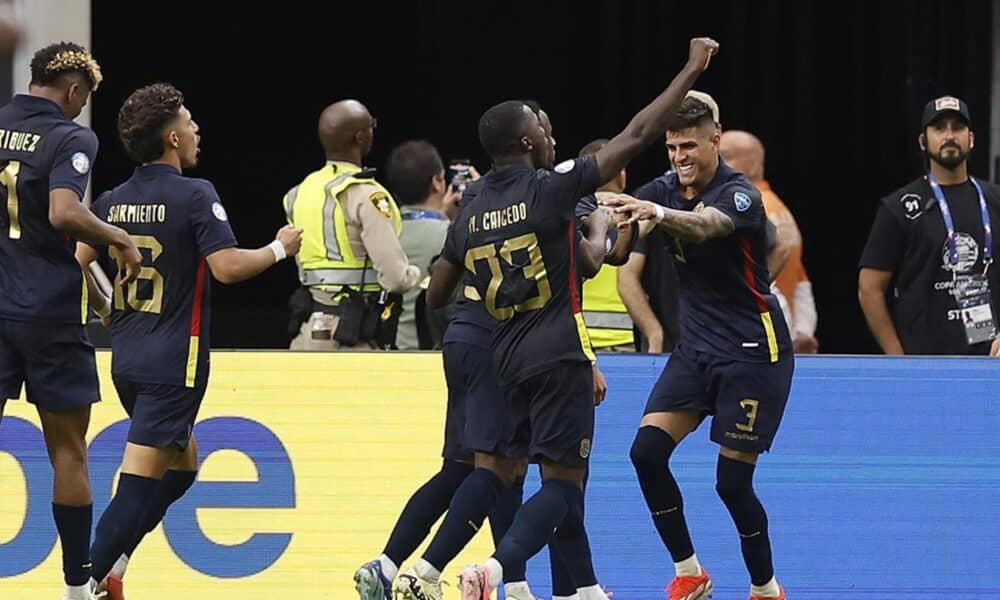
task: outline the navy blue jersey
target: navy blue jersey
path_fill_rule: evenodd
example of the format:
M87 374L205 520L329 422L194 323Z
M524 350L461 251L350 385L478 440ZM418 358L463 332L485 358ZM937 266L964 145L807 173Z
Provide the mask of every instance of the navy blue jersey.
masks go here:
M5 210L0 210L0 318L20 321L81 324L86 321L86 290L81 270L74 257L75 242L66 235L54 229L49 220L49 192L64 187L83 197L98 147L97 138L91 130L76 123L64 115L58 105L48 99L27 95L18 95L0 110L0 193Z
M721 161L711 184L699 195L689 201L680 194L675 173L670 172L643 186L634 194L637 198L653 201L672 209L690 211L702 206L715 208L729 217L735 225L735 231L727 236L712 239L700 244L687 242L667 235L666 242L673 252L680 284L680 319L682 344L695 350L722 357L753 362L775 362L791 352L791 342L786 323L776 298L770 294L767 266L766 217L760 193L745 176L733 170Z
M487 311L498 323L494 330L492 347L499 377L506 384L516 383L550 368L556 363L590 361L593 355L581 313L576 264L577 232L574 210L579 198L594 192L600 180L596 160L589 156L559 164L554 171L536 170L527 166L513 166L489 172L482 178L478 193L463 210L455 224L452 256L458 254L469 274L472 287Z
M474 286L473 274L467 270L463 272L462 287L454 316L448 325L443 338L443 343L460 342L480 347L489 348L492 342L492 335L496 322L483 305ZM458 239L455 233L455 221L448 230L444 247L440 257L458 268L464 269L464 251L458 245ZM481 189L483 180L480 179L469 184L463 193L460 203L460 216L457 222Z
M193 386L205 381L208 374L210 315L210 276L205 257L219 250L237 245L226 214L213 185L208 181L185 177L168 164L152 164L137 168L130 179L98 198L91 208L99 218L127 230L143 255L143 267L138 279L127 287L117 286L112 303L112 373L117 377L136 382ZM115 263L106 251L101 251L100 264L111 279L115 275Z

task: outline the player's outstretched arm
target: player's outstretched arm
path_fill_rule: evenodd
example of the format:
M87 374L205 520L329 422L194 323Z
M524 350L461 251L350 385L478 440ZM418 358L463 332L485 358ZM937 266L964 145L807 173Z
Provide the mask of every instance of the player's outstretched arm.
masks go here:
M650 221L657 224L669 234L679 239L696 243L701 243L713 238L727 236L735 231L735 225L730 217L716 208L703 206L691 211L681 211L667 208L652 202L640 200L624 195L618 195L601 201L607 206L613 206L616 212L630 215L620 226L645 221Z
M612 215L606 208L598 207L595 211L586 217L586 235L579 243L580 261L580 274L585 278L592 278L596 276L604 262L607 254L606 242L608 229L612 226Z
M703 71L707 69L709 61L719 48L719 44L710 38L695 38L690 41L689 58L684 68L677 74L669 85L656 99L634 116L626 128L595 154L602 182L610 181L635 157L664 133L668 120L683 100L685 95Z
M294 256L300 250L302 229L286 225L277 231L276 240L265 246L254 250L232 247L221 249L207 256L206 260L214 278L225 284L237 283L255 277L288 256Z
M49 221L55 229L67 234L75 239L100 245L115 247L118 251L115 257L119 270L119 283L125 284L135 280L141 267L142 257L134 242L123 229L103 222L81 203L79 195L73 190L66 188L56 188L50 192Z

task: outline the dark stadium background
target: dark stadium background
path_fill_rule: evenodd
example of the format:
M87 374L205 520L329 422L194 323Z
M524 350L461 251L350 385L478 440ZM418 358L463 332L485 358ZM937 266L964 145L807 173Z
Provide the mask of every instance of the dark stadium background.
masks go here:
M181 87L203 134L201 163L189 174L210 179L219 190L241 244L255 247L269 242L284 218L279 204L285 191L322 163L314 122L320 110L334 100L351 97L364 101L379 120L375 149L367 163L380 169L390 148L406 139L425 138L437 145L445 158L469 157L484 171L488 165L476 139L476 122L483 109L505 98L536 97L552 116L561 159L572 155L591 138L612 135L666 84L685 61L689 37L709 34L721 42L721 52L697 87L713 94L720 103L724 128L754 131L767 145L767 177L798 218L820 317L818 334L823 352L861 353L875 350L856 300L856 264L879 198L921 173L915 141L921 107L930 98L950 92L968 101L978 136L971 172L988 176L992 13L988 1L910 2L795 2L783 0L715 2L638 1L424 2L147 3L94 2L93 48L107 79L93 99L93 127L103 142L93 181L96 193L117 184L132 172L114 132L119 103L137 86L163 80ZM214 287L214 347L279 347L287 343L285 302L295 285L295 267L289 262L249 283ZM631 187L663 172L666 162L660 144L635 161L629 171Z

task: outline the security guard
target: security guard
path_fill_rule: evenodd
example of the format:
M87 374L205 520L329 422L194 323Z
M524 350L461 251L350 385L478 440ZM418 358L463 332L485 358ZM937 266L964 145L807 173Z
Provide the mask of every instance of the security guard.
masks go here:
M369 349L390 347L395 337L393 320L397 320L401 306L400 294L417 284L420 270L409 263L400 245L401 218L399 209L388 191L373 178L374 171L361 168L362 161L372 148L376 121L363 104L354 100L344 100L328 106L320 115L317 131L327 159L325 167L311 173L284 196L284 207L289 223L303 229L302 249L296 258L302 287L292 298L293 328L299 331L289 347L294 350L333 350L341 348Z
M599 351L635 351L636 347L632 320L619 294L617 285L618 273L617 261L612 261L602 266L597 275L583 282L583 316L593 348ZM596 200L606 194L619 194L624 191L626 184L626 171L623 169L618 176L599 188L593 203L596 207ZM594 154L608 143L608 139L597 139L584 146L579 155L581 157Z

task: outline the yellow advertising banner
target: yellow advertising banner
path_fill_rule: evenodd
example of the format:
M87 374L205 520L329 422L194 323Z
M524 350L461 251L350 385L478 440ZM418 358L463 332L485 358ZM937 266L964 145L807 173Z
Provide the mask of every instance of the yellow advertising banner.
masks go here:
M197 484L171 508L163 524L147 537L131 561L125 581L128 600L172 598L209 598L213 600L350 599L354 594L352 576L358 565L377 556L408 497L440 467L446 393L440 354L214 352L211 379L196 428L202 463ZM8 401L0 437L0 595L25 600L55 600L62 590L60 554L51 514L51 474L34 408L23 401ZM109 379L109 355L101 352L98 359L104 401L95 406L88 438L96 524L113 491L128 423ZM444 574L453 583L462 565L484 560L493 549L486 527Z

